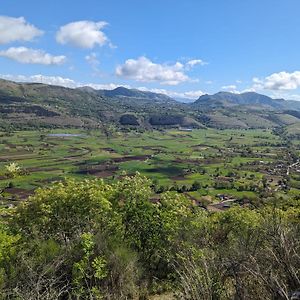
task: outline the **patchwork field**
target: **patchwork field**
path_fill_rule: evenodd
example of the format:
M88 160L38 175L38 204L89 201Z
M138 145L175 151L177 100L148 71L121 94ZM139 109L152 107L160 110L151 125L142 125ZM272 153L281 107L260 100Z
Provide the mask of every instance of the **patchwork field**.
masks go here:
M210 205L210 209L221 209L237 202L244 205L255 202L259 195L263 193L276 194L281 197L283 193L298 193L298 172L295 157L299 153L297 140L293 143L288 143L281 137L267 130L226 130L200 129L191 131L172 130L139 132L134 131L124 132L116 132L109 137L98 131L61 130L43 131L20 131L12 133L0 132L0 176L1 204L5 206L12 206L25 199L37 188L65 178L91 178L95 177L112 180L138 172L153 179L154 189L157 195L167 190L176 190L186 194L193 201L205 206ZM21 170L18 175L14 177L9 175L6 170L6 166L13 162L17 163Z

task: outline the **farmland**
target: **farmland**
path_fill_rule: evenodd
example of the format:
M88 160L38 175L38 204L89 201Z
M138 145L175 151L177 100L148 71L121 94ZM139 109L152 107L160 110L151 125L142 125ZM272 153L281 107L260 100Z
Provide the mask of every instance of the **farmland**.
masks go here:
M109 182L117 180L126 174L130 175L138 172L153 180L154 198L159 198L160 193L170 190L184 193L194 202L215 210L223 209L235 204L244 205L258 205L262 198L284 198L288 193L296 197L299 193L299 174L297 170L296 158L299 152L299 145L296 141L286 141L283 136L276 135L270 130L231 130L199 129L191 131L182 131L175 129L156 130L140 132L134 130L122 131L115 129L109 136L98 130L58 129L52 130L0 132L0 176L1 206L14 206L28 197L36 188L44 186L52 182L73 178L80 179L97 177ZM13 178L6 173L5 166L15 161L21 168L20 174Z

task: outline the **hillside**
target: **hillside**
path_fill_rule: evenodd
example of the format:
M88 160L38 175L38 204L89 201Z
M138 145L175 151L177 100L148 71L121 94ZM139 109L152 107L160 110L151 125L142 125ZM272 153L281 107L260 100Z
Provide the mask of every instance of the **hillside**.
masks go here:
M293 110L300 111L300 103L299 101L279 99L274 99L265 95L260 94L253 92L248 92L239 94L227 92L218 92L218 93L211 95L206 94L206 95L201 96L193 103L193 107L197 107L209 109L217 108L236 107L244 108L248 109L251 108L279 110L288 109Z
M139 100L138 101L146 102L151 101L151 102L172 103L176 103L176 101L170 97L164 94L145 91L143 91L136 89L130 89L123 87L118 87L112 90L96 90L88 86L87 86L76 88L79 90L95 95L112 98L113 99L117 98L122 99L129 99L133 101Z
M145 127L152 125L148 122L152 117L169 115L173 116L172 123L163 125L181 125L181 122L187 123L181 107L176 101L164 95L122 88L118 88L112 91L96 91L89 88L78 89L74 89L57 86L33 83L17 83L0 79L0 125L3 127L11 126L18 127L35 127L39 126L66 127L89 127L93 128L111 124L122 125L132 125L131 122L126 123L126 118L122 117L125 114L136 116L139 120L138 124ZM173 121L175 117L178 121ZM195 124L198 122L191 120Z
M99 95L113 98L118 97L123 98L127 98L149 101L167 103L175 103L176 101L168 96L160 93L156 93L144 91L142 91L135 89L128 89L123 87L119 87L113 90L99 90L97 91Z
M0 126L5 128L60 127L95 128L112 125L124 127L129 126L139 127L143 129L161 127L176 127L201 128L206 127L221 128L272 128L280 126L290 126L300 122L300 104L296 101L287 101L280 99L273 99L267 96L254 93L235 94L224 92L220 92L214 95L204 95L193 103L181 103L165 95L120 87L113 90L95 90L89 87L85 87L74 89L50 85L34 83L17 83L0 79Z

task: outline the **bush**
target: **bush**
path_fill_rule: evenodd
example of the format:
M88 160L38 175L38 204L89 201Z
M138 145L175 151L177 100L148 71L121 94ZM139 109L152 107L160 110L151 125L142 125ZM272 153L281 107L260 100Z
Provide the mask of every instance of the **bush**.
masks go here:
M153 185L151 181L139 174L130 177L126 176L117 183L105 183L101 180L69 181L54 184L48 188L38 189L32 197L6 216L0 224L0 296L5 299L147 299L148 294L171 292L184 299L287 299L293 291L299 290L300 274L300 224L299 220L300 208L295 202L285 203L282 209L266 206L258 210L235 207L219 213L210 213L192 204L185 196L174 191L160 194L159 202L152 203Z

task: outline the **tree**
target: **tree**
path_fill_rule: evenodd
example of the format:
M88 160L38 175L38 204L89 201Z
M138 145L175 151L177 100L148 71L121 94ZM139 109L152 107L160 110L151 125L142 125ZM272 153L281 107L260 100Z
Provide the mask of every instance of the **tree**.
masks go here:
M8 177L13 178L17 177L21 172L21 168L17 163L13 162L7 165L5 165L5 167L6 173Z
M198 181L194 181L191 188L192 191L196 191L201 188L201 183Z
M68 181L55 184L50 187L36 190L35 195L31 197L30 201L22 203L17 209L17 213L13 225L17 227L20 232L27 236L33 236L37 234L43 239L53 239L59 242L68 243L75 239L79 239L82 233L101 227L109 229L110 223L113 228L115 219L112 210L112 206L109 200L111 192L110 186L105 184L102 180L88 180L81 182L77 182L73 180Z

